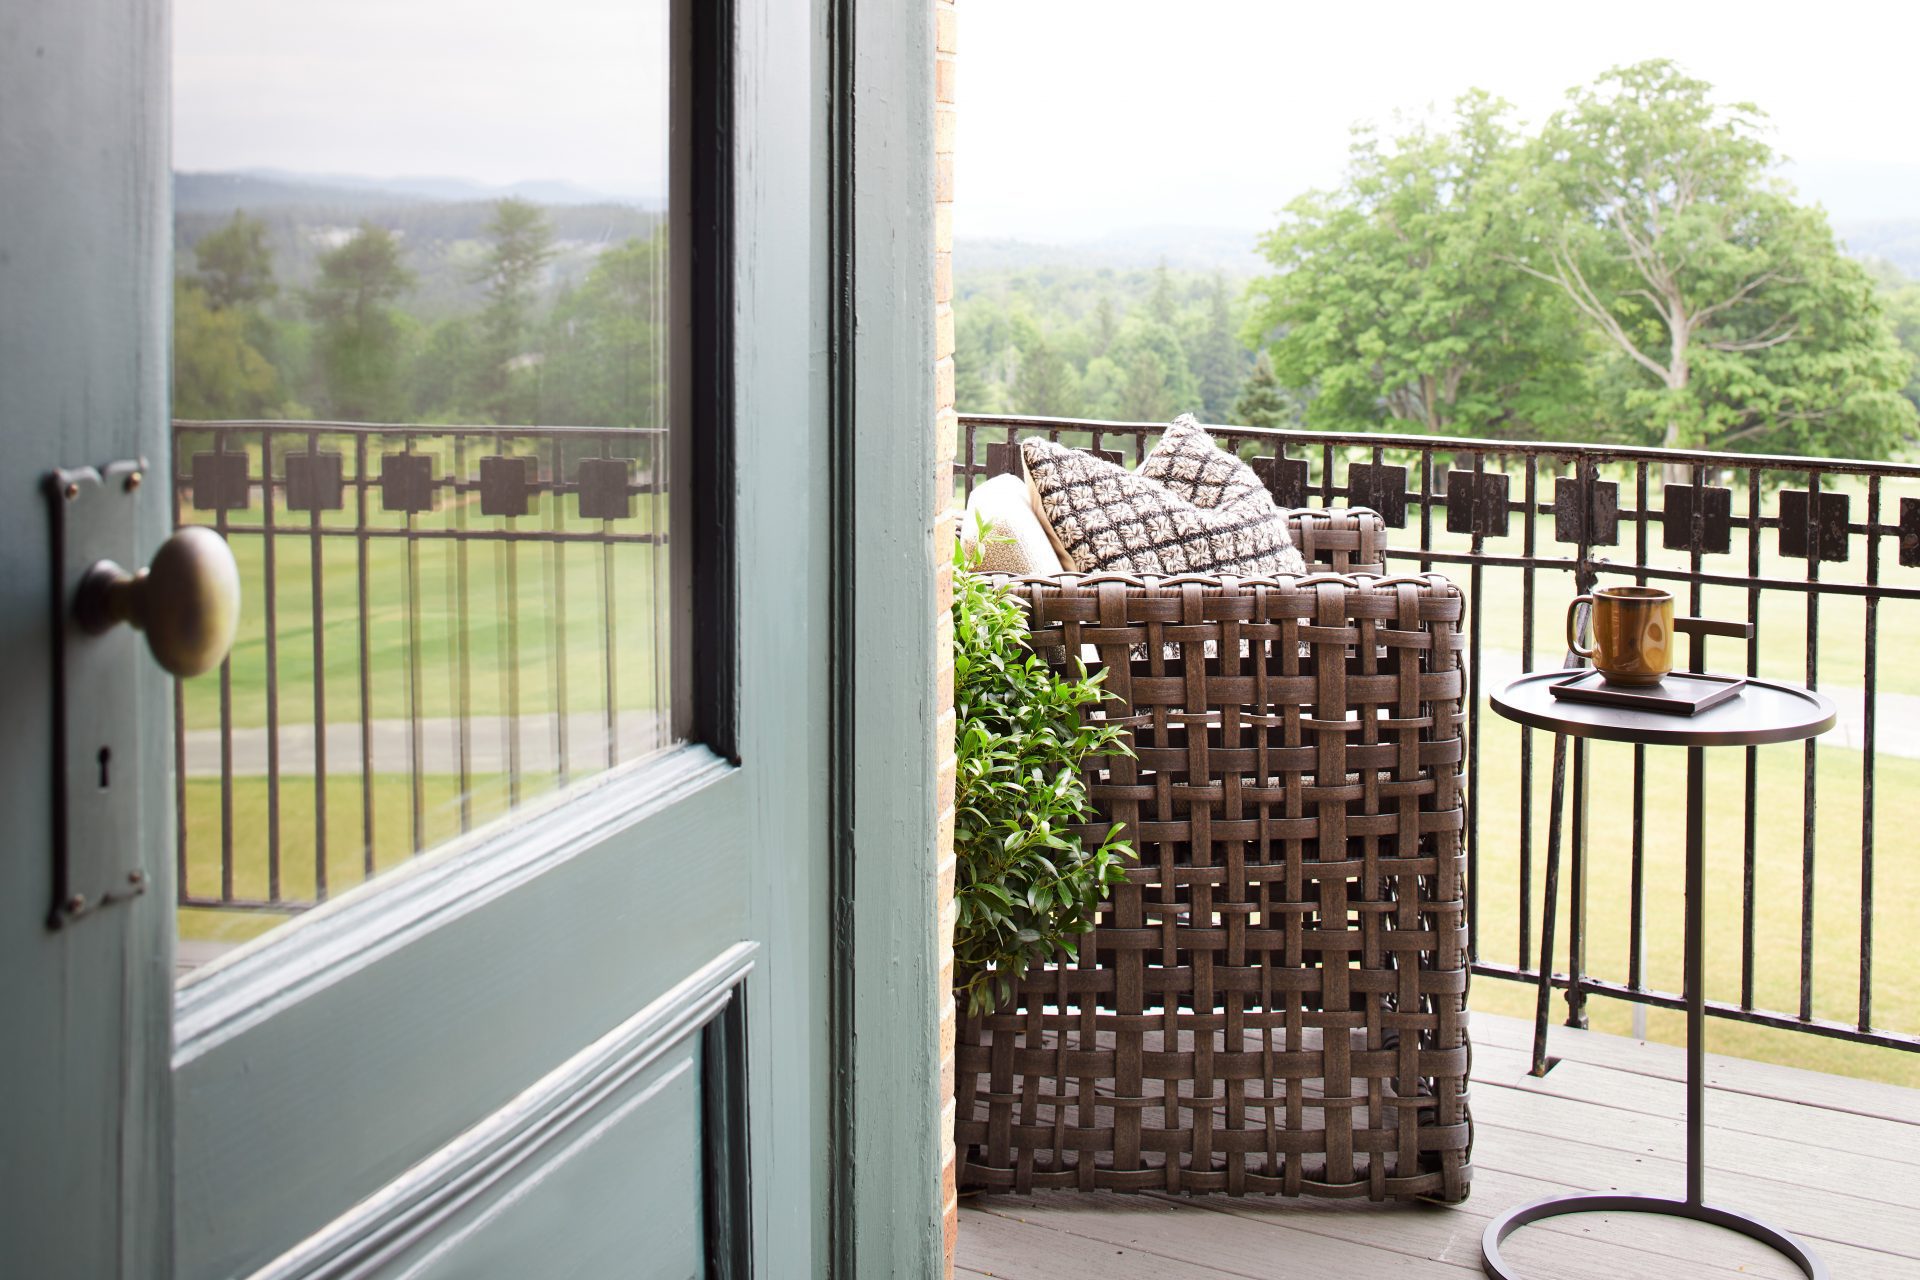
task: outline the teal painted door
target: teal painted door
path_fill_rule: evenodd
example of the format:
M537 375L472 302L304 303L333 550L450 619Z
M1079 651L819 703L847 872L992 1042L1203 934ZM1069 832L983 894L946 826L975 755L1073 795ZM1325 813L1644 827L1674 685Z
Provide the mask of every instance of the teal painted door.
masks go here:
M930 13L906 25L885 9L855 66L852 8L765 3L684 7L675 41L691 96L678 179L698 194L675 252L682 358L687 553L673 612L686 740L456 842L267 936L174 991L175 811L171 684L136 650L123 749L91 802L121 812L148 892L51 931L53 673L45 472L136 457L175 475L167 379L171 296L168 9L139 0L22 0L0 22L0 484L0 638L11 677L1 689L0 786L13 840L1 863L0 1047L0 1269L27 1277L826 1275L931 1273L939 1261L934 1120L930 627L932 594L930 434L903 429L931 402ZM851 314L836 312L850 243L887 247L866 289L874 375L852 389ZM854 219L852 169L862 128L907 159L874 187L908 194ZM865 127L846 114L863 73L915 105ZM139 507L133 554L142 562L172 525L164 491ZM829 957L854 955L854 930L869 937L870 980L835 991Z

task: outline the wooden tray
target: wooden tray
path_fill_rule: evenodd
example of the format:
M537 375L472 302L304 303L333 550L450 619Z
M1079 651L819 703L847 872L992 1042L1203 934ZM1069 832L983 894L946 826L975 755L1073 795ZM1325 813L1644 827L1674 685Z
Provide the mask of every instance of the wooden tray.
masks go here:
M1553 697L1574 701L1652 711L1673 715L1690 716L1738 695L1747 682L1743 677L1672 671L1659 684L1651 686L1624 686L1608 683L1596 669L1587 669L1550 685Z

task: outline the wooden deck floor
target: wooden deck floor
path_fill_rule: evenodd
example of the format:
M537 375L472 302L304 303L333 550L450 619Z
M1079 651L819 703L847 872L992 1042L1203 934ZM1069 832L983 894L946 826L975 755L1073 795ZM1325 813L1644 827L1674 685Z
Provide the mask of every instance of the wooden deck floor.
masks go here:
M1613 1189L1680 1196L1684 1178L1684 1056L1680 1048L1555 1027L1549 1051L1562 1060L1541 1080L1526 1075L1530 1025L1513 1019L1474 1015L1474 1179L1471 1200L1456 1208L1300 1200L1108 1194L962 1195L956 1274L1034 1280L1214 1280L1226 1277L1459 1277L1480 1274L1479 1239L1489 1219L1516 1203L1563 1191ZM1920 1091L1716 1056L1709 1056L1707 1200L1762 1216L1812 1242L1838 1280L1920 1280ZM1541 1280L1797 1277L1798 1271L1759 1244L1714 1228L1649 1216L1581 1215L1535 1224L1508 1240L1507 1258Z

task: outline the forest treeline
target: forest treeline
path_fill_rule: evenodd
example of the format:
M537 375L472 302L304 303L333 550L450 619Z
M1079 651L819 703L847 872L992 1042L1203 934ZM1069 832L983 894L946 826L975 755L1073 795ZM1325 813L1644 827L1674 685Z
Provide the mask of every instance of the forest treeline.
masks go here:
M174 414L182 418L311 418L373 422L651 426L664 423L665 241L660 225L593 251L580 277L555 279L554 262L563 251L552 210L522 198L496 200L466 237L444 243L408 236L410 221L369 216L350 229L300 228L313 261L289 264L264 218L238 211L179 255L174 298ZM430 264L440 303L423 315L410 308Z
M1407 124L1391 135L1356 129L1343 184L1296 198L1259 245L1272 270L1249 282L1171 272L1019 271L957 280L956 386L961 410L1161 421L1190 410L1213 422L1519 438L1628 441L1681 447L1886 458L1911 447L1920 415L1920 286L1889 265L1849 258L1820 210L1781 182L1758 107L1717 101L1708 85L1661 61L1609 71L1534 131L1520 127L1507 104L1475 90L1444 118Z

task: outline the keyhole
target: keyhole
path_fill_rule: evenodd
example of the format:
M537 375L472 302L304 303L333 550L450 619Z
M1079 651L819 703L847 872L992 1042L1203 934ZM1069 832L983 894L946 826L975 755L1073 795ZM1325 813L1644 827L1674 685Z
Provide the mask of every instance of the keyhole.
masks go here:
M111 751L110 747L102 746L98 754L99 776L99 786L103 791L109 787L109 769L111 757Z

